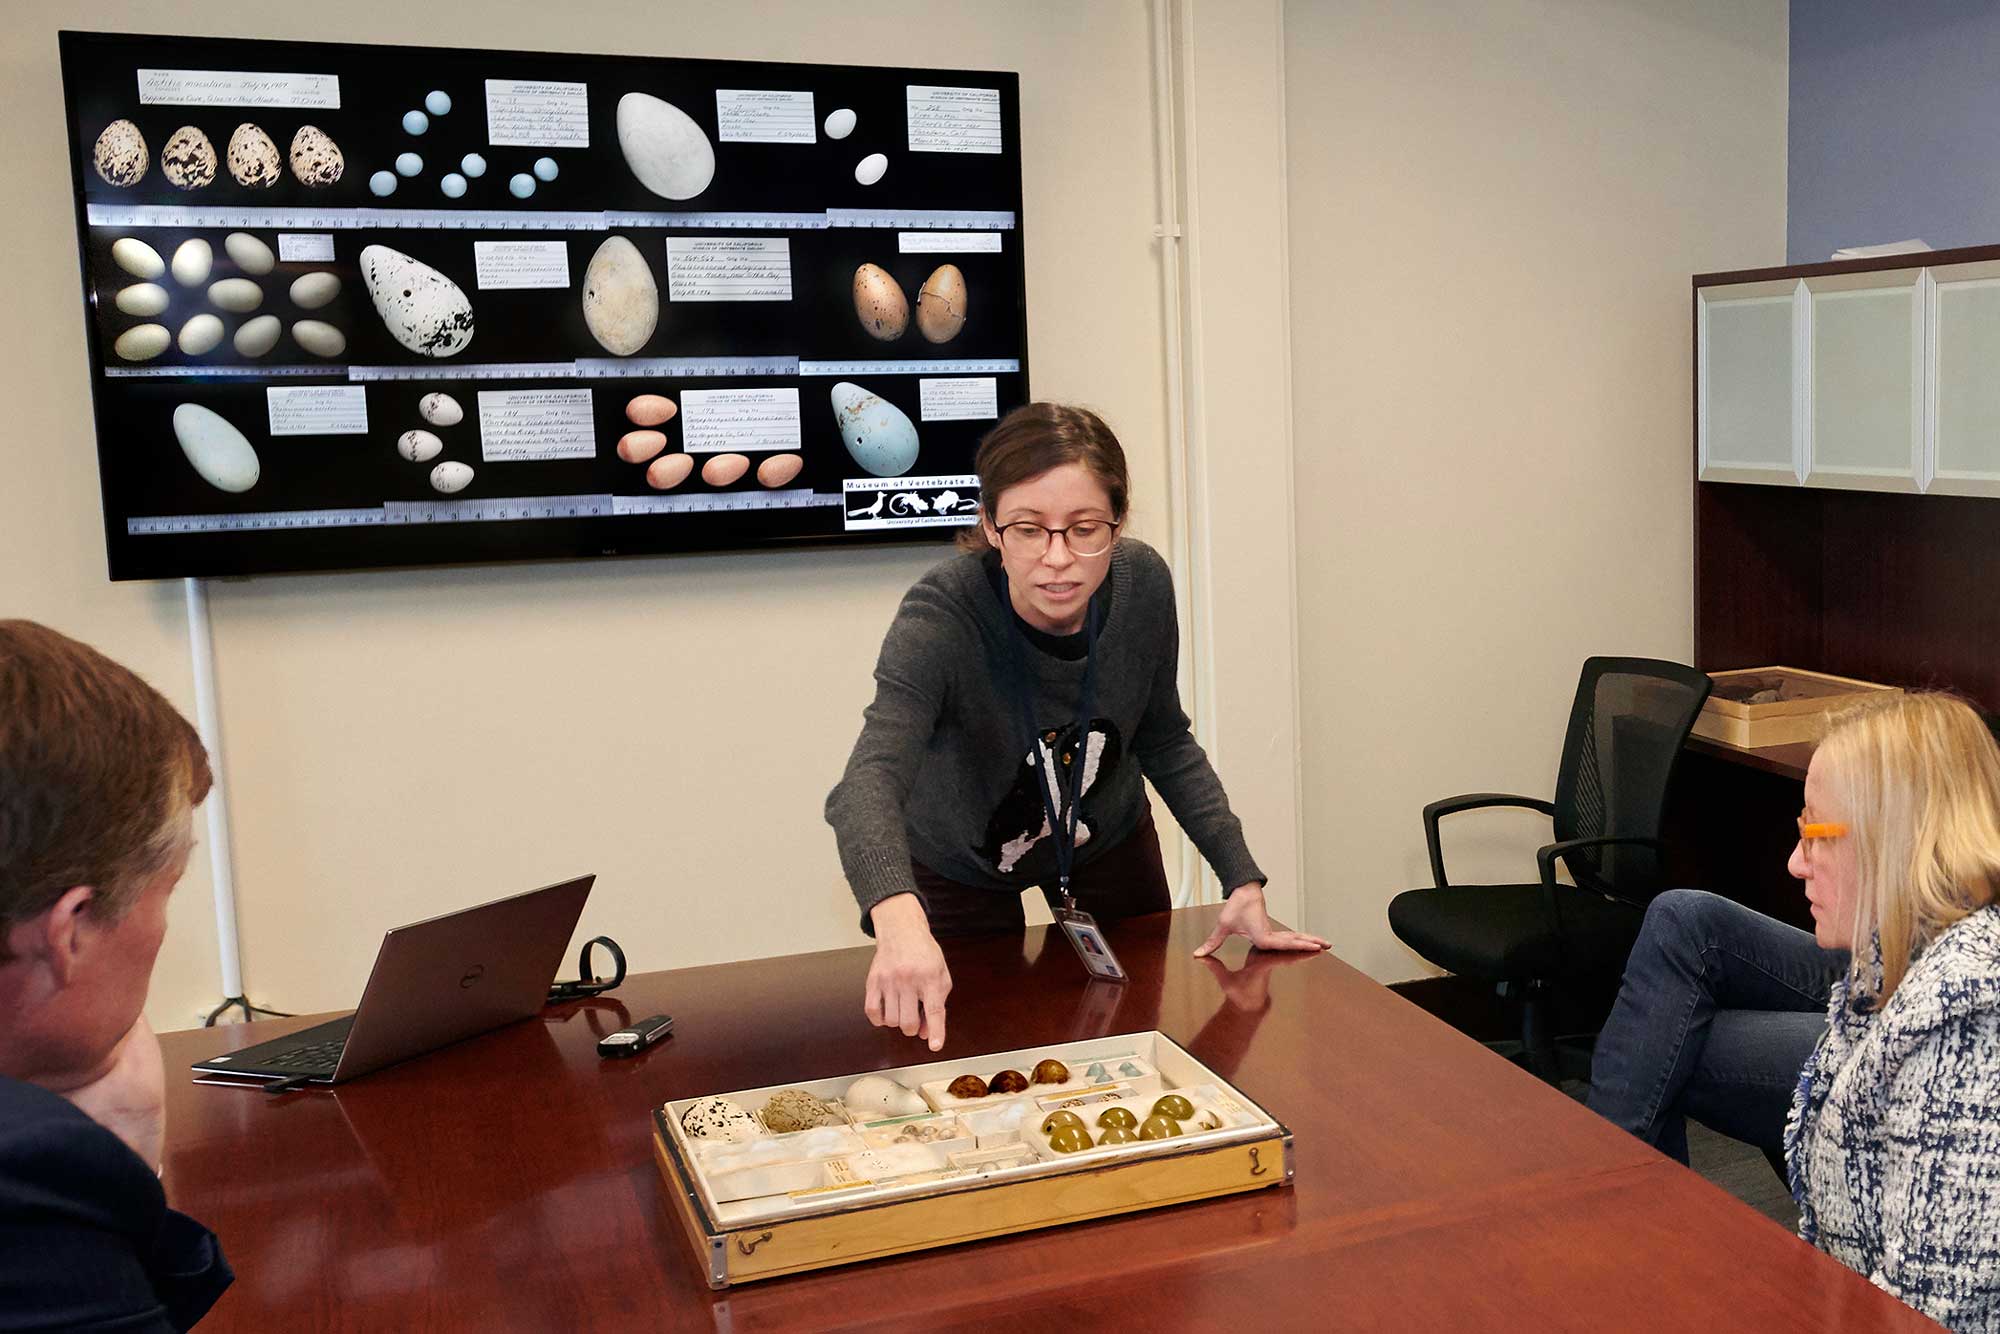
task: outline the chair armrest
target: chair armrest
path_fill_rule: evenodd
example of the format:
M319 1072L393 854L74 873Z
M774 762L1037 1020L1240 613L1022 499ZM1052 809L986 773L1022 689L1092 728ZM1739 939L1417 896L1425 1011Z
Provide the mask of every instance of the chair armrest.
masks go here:
M1469 810L1489 807L1510 806L1532 809L1553 817L1555 808L1550 801L1523 796L1497 793L1472 793L1449 798L1427 804L1422 811L1426 842L1435 887L1447 887L1437 823L1443 816Z
M1560 903L1554 865L1575 852L1591 848L1615 846L1645 846L1661 852L1665 845L1656 838L1604 836L1566 840L1544 846L1536 851L1545 907L1557 943L1558 959L1560 963L1564 950ZM1616 893L1607 896L1639 908L1646 906Z

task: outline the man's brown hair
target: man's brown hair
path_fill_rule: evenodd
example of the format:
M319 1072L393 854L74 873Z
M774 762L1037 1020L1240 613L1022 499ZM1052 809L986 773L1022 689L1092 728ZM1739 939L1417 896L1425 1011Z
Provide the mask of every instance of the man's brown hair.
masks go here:
M1031 402L1009 412L984 436L974 463L979 480L982 515L990 519L997 515L999 501L1006 490L1065 464L1079 463L1106 488L1114 520L1122 521L1127 513L1130 482L1124 451L1112 430L1098 415L1085 408L1050 402ZM979 527L970 527L959 534L961 549L983 551L989 545Z
M164 869L181 850L183 814L206 797L212 781L208 757L196 732L166 699L134 673L80 642L28 620L0 620L0 957L5 957L6 929L42 914L74 885L96 889L90 911L101 920L114 921L129 908L146 879Z

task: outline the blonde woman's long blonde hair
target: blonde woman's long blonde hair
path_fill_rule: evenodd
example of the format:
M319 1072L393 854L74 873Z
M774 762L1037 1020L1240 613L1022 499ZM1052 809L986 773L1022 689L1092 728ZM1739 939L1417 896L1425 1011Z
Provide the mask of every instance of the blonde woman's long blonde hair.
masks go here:
M1853 904L1854 986L1866 987L1868 942L1879 937L1882 972L1876 1005L1886 1002L1902 980L1914 956L1952 924L1995 901L2000 885L2000 746L1980 716L1961 699L1942 693L1918 692L1867 705L1837 717L1817 751L1823 782L1844 810L1856 845L1858 882Z

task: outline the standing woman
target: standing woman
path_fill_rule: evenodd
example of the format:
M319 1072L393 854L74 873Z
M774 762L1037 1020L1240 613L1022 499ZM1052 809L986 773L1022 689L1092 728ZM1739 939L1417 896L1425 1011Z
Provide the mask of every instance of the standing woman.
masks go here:
M1128 512L1130 482L1122 447L1102 419L1082 408L1035 402L1009 413L978 450L981 522L961 537L962 553L935 566L906 595L884 641L875 672L877 690L843 776L825 804L846 875L877 946L864 1001L869 1020L943 1047L950 978L937 938L1023 929L1022 890L1037 884L1053 902L1062 888L1100 921L1168 909L1171 895L1143 781L1150 780L1228 890L1217 929L1195 953L1206 955L1233 933L1264 949L1320 950L1326 941L1275 926L1266 913L1259 871L1217 776L1190 730L1176 691L1178 634L1170 572L1156 551L1119 533Z

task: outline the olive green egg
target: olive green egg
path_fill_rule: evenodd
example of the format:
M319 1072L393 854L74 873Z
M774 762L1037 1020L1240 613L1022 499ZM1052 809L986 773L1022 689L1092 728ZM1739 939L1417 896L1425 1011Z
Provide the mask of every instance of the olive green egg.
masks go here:
M1068 1153L1075 1152L1091 1147L1091 1142L1088 1134L1081 1125L1065 1123L1057 1126L1050 1136L1050 1144L1057 1152Z
M1139 1121L1130 1109L1123 1106L1111 1106L1100 1112L1097 1118L1097 1124L1103 1128L1115 1127L1130 1130L1135 1129Z
M1188 1099L1178 1094L1167 1094L1158 1099L1153 1106L1152 1115L1169 1117L1175 1120L1183 1120L1192 1119L1193 1109Z
M1084 1122L1076 1113L1066 1110L1057 1110L1049 1114L1041 1124L1041 1130L1044 1135L1052 1135L1057 1128L1066 1125L1084 1129Z
M1098 1139L1098 1145L1103 1146L1121 1144L1139 1140L1139 1135L1129 1126L1121 1124L1113 1124L1106 1128Z
M1138 1129L1138 1138L1142 1140L1157 1140L1181 1135L1183 1132L1179 1122L1165 1115L1155 1114L1147 1119Z

